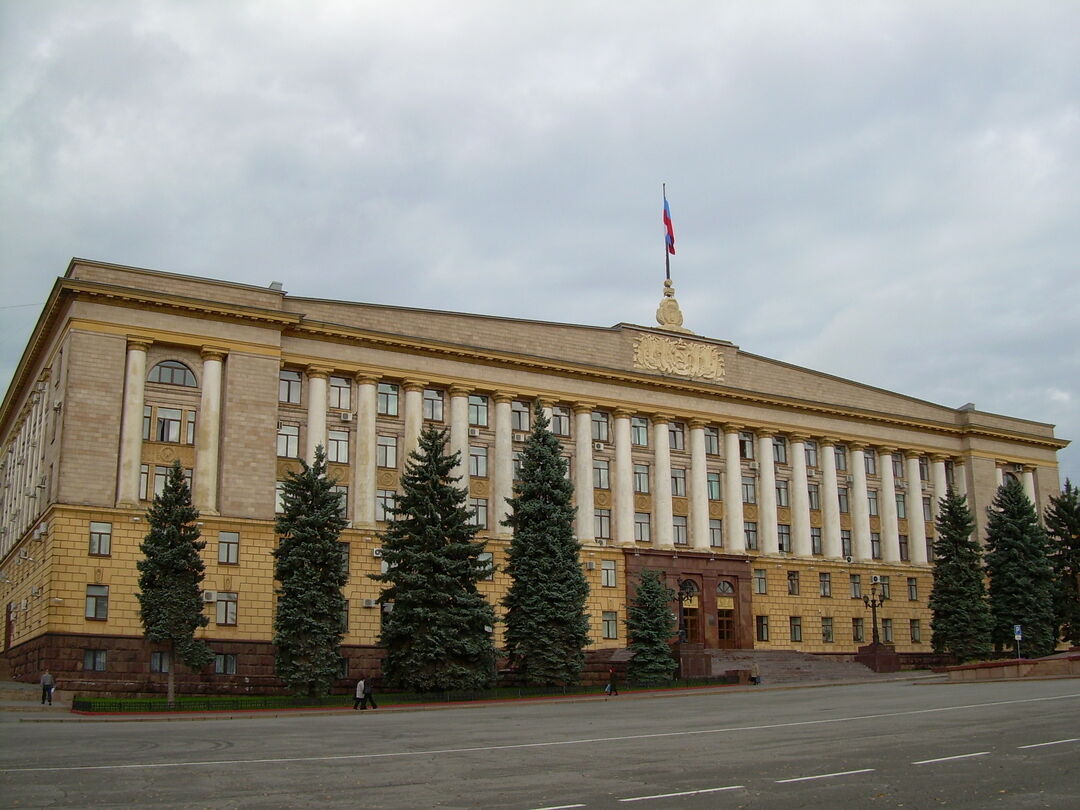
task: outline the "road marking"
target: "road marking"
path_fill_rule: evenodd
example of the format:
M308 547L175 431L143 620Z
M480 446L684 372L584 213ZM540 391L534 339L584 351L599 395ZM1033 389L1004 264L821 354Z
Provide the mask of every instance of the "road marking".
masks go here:
M774 780L778 784L805 781L862 773L872 772L876 769L870 768L862 769L843 772L838 772L778 780Z
M1017 748L1023 749L1034 748L1053 745L1075 742L1080 742L1080 738L1070 738L1066 739L1021 746Z
M873 714L749 726L663 732L596 738L580 738L567 740L484 746L375 753L203 761L187 761L138 764L134 763L94 765L56 766L1 768L0 773L17 773L145 769L179 767L231 766L245 764L273 764L343 760L351 761L423 756L517 750L575 745L591 745L686 736L704 735L811 726L919 715L1020 704L1080 698L1080 692L1063 695L980 703Z
M734 785L721 787L680 792L625 798L619 799L618 802L632 802L675 797L705 794L740 789L745 787L741 785Z
M570 805L550 806L551 807L534 808L534 810L571 810L571 808L578 808L585 807L585 804L568 804Z
M966 754L912 762L913 765L917 765L928 764L961 759L981 756L990 754L992 752L986 751Z

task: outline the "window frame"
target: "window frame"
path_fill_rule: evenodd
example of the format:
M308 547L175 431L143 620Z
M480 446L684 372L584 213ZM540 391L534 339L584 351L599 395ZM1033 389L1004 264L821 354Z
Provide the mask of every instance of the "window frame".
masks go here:
M395 417L399 416L400 410L400 388L396 383L382 382L378 382L376 388L376 412L377 416Z
M236 531L228 531L222 530L218 532L218 551L217 560L218 564L231 565L239 565L240 532ZM224 541L227 535L235 536L235 540Z
M112 522L88 521L88 556L111 557ZM94 527L107 527L106 529L96 528Z
M86 584L84 619L92 621L108 621L110 585L95 584Z
M237 626L238 620L238 592L232 591L217 591L215 603L215 624L218 626Z

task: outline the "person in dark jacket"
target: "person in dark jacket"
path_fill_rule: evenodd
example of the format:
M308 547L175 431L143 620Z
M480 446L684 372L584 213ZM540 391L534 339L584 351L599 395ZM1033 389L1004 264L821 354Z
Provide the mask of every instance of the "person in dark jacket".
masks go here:
M42 688L41 704L45 704L52 705L53 692L55 688L55 678L49 671L47 667L42 674L39 681Z
M365 677L363 695L361 701L361 709L366 709L369 701L372 709L376 709L378 708L373 695L374 687L374 683L372 677Z

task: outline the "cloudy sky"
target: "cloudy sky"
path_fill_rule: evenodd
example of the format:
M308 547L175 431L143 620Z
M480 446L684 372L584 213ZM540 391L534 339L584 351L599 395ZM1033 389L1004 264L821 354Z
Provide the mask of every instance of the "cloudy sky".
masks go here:
M971 401L980 409L1057 424L1058 436L1080 439L1080 2L543 2L272 2L65 2L0 0L0 379L5 389L51 285L73 256L258 284L279 280L291 294L594 324L651 323L664 279L660 184L666 182L678 241L671 270L688 327L749 351L955 407ZM1063 473L1080 480L1080 441L1060 455Z

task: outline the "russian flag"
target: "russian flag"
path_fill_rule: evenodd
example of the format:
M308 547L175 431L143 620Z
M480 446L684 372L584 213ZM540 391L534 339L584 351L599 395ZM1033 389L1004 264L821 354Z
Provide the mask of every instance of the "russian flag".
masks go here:
M666 232L666 242L668 254L675 255L675 241L671 216L668 202L665 194L664 198L663 215L663 221Z

